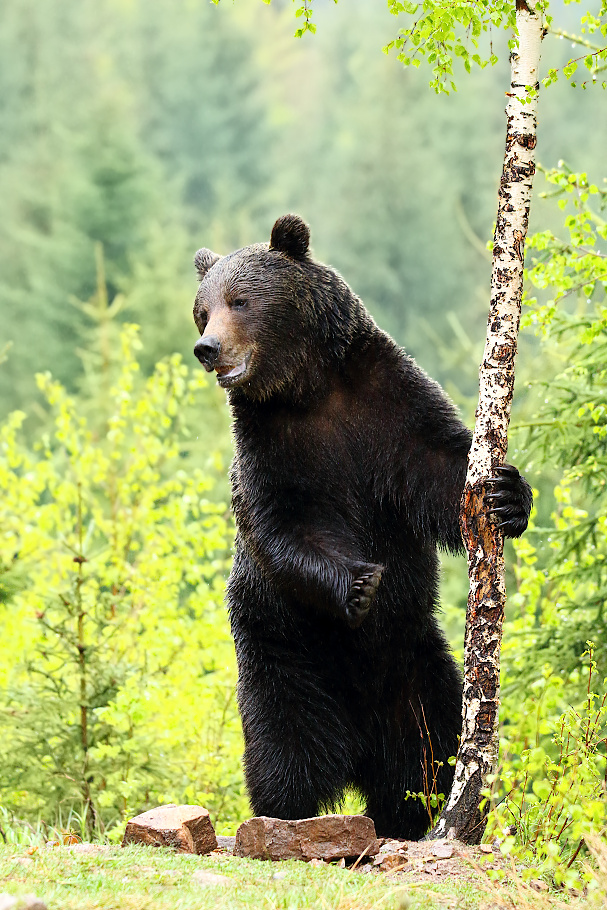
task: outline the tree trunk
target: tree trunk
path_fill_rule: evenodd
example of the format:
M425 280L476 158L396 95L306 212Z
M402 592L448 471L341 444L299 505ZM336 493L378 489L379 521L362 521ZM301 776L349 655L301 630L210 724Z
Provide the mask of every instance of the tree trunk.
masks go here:
M462 733L452 790L431 837L455 837L467 843L479 843L485 828L487 809L480 806L489 778L497 766L500 653L505 600L503 537L487 517L484 506L485 481L503 463L506 452L523 284L523 261L535 160L538 75L543 26L541 13L535 10L535 0L516 0L518 46L511 55L511 87L507 109L507 136L493 249L492 292L484 354L479 373L480 390L474 434L462 502L461 531L468 553L470 588L466 620Z

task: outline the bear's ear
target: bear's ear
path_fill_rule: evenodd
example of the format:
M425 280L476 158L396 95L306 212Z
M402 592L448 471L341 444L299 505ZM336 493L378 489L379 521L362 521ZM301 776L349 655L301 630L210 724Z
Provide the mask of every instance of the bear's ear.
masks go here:
M308 252L310 237L310 230L306 223L297 215L287 214L279 218L275 223L271 233L270 250L280 251L295 259L304 259Z
M194 258L194 262L199 279L202 280L209 270L221 257L205 247L197 251Z

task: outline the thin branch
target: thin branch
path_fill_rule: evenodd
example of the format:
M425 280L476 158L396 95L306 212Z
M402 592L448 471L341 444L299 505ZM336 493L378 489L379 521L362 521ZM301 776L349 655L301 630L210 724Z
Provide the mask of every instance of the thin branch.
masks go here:
M549 33L557 37L566 39L570 41L574 44L578 44L595 50L599 52L603 50L600 46L592 43L586 39L568 32L566 30L557 28L548 28Z

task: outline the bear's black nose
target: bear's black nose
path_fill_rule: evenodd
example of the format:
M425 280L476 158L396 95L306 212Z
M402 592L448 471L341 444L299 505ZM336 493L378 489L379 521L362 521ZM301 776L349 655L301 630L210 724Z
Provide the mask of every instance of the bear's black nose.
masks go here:
M220 352L221 345L219 339L215 336L202 336L196 343L194 347L194 353L206 370L210 372L214 367Z

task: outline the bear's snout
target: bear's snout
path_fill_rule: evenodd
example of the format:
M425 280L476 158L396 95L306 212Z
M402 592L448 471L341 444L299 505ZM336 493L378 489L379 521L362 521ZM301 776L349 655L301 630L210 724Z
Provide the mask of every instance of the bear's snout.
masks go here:
M221 345L218 336L202 336L196 343L194 347L194 354L208 372L211 372L214 368L221 349Z

